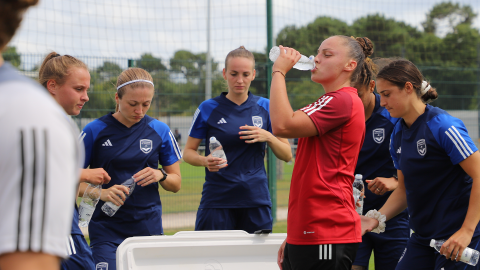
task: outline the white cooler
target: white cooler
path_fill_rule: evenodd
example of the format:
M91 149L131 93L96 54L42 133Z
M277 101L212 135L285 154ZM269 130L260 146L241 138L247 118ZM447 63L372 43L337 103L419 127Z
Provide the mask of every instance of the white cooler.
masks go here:
M249 234L244 231L183 231L170 236L131 237L125 240L118 248L116 253L117 265L117 270L145 270L150 269L183 270L257 270L279 269L276 262L278 249L286 237L286 233L262 234Z

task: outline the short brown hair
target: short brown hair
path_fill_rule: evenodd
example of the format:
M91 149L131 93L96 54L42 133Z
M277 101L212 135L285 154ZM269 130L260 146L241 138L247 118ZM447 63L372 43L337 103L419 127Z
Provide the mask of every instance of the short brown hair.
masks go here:
M52 52L46 56L40 67L39 72L39 83L42 84L47 89L47 83L51 78L60 85L64 84L69 73L69 69L72 67L77 67L81 68L88 69L85 63L78 59L74 57L69 55L65 55L61 56L55 52Z
M3 50L10 40L11 40L19 26L22 20L24 11L29 7L37 4L39 0L0 0L0 51Z

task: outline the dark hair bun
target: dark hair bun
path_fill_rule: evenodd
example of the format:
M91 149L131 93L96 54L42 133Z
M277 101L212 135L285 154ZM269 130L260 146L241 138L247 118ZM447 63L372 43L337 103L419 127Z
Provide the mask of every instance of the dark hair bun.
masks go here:
M366 58L372 55L374 51L373 48L374 48L373 44L369 38L367 37L357 37L356 39L362 48Z

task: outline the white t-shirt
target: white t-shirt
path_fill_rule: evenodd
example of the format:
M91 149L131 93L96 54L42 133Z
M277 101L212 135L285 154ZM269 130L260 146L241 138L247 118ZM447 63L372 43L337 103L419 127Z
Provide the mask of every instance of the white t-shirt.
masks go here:
M9 64L5 63L0 68L0 219L0 254L21 251L29 251L46 253L67 258L66 242L70 233L76 190L79 181L80 161L84 159L77 139L78 131L66 114L45 89L35 82L21 75Z

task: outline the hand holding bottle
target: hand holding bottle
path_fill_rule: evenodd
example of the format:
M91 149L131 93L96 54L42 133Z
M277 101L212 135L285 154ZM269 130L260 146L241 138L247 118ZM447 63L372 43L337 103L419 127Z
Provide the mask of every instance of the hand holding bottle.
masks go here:
M206 165L205 167L211 172L215 172L220 171L218 170L227 166L227 159L225 153L221 144L215 137L211 137L209 140L209 145L210 153L211 154L206 157Z
M280 53L277 59L276 59L272 68L272 71L279 71L285 74L298 62L301 57L300 53L294 49L286 47L279 45L280 51Z
M300 59L298 59L296 63L293 66L293 68L300 70L308 71L313 69L315 67L314 56L307 57L303 55L300 54ZM273 63L277 60L281 53L280 47L284 48L285 53L287 47L279 46L281 47L275 46L270 50L269 57L269 58Z
M102 190L101 200L105 202L111 202L116 205L119 206L123 205L125 200L127 199L126 194L128 195L130 190L126 187L122 185L115 185L107 189Z
M455 260L460 262L461 256L456 256L456 254L462 254L467 247L470 243L474 232L470 232L463 228L460 228L457 232L450 237L441 247L439 251L442 255L446 256L447 259Z

